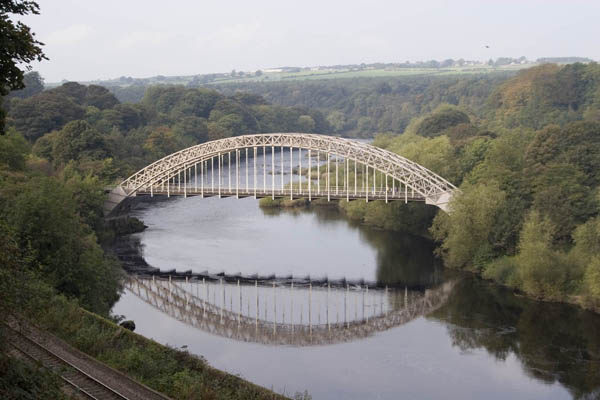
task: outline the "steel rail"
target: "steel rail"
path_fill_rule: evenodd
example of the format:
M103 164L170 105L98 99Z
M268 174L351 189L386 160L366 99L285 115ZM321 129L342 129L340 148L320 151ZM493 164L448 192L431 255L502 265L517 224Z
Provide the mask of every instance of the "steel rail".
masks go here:
M73 364L38 342L11 328L13 338L17 338L20 345L15 344L14 340L11 341L11 345L26 356L38 362L57 373L61 376L62 380L76 389L80 393L91 399L99 400L110 399L114 399L129 400L129 398L111 388ZM71 371L72 375L68 377L62 370L65 366ZM31 349L37 350L39 358L32 354ZM88 385L87 389L83 386L86 382ZM99 393L89 393L92 391L99 391ZM93 385L90 389L89 384ZM29 347L27 350L23 347Z

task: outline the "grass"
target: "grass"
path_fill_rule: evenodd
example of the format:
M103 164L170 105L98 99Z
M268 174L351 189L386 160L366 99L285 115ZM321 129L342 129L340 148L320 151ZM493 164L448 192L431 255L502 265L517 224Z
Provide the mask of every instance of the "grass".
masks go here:
M238 377L211 367L205 360L190 353L166 346L120 327L111 321L89 312L62 297L56 296L51 301L46 310L33 318L41 327L53 333L74 347L156 390L176 399L285 399L285 397Z

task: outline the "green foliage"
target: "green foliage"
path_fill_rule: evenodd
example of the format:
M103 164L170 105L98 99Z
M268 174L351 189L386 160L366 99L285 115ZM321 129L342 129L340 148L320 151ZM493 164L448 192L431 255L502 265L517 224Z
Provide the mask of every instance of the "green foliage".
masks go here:
M23 360L0 353L0 387L0 392L4 399L17 400L32 400L45 399L60 400L69 398L61 391L62 381L59 375L52 373L47 369L40 366L33 365Z
M513 128L520 126L539 129L550 124L556 124L563 125L569 122L583 119L585 113L591 114L591 107L597 108L597 101L595 97L600 84L600 67L595 62L585 65L577 63L563 66L552 64L546 64L524 70L517 75L495 89L488 101L488 120L493 121L492 125Z
M67 123L64 127L53 136L52 149L52 159L60 165L65 164L71 160L90 159L101 159L107 156L107 147L104 139L101 134L90 126L86 121L77 120Z
M367 203L363 201L356 201L348 202L341 200L338 205L349 219L379 228L388 230L408 233L421 236L428 236L427 230L431 223L436 212L434 207L414 203L406 204L399 202L393 202L386 204L382 201L375 201Z
M20 15L39 14L39 7L37 3L33 1L21 1L10 0L4 1L0 4L0 62L2 66L0 70L0 95L5 96L10 90L21 89L24 87L23 80L24 76L23 72L18 67L19 64L28 64L34 61L42 61L46 58L41 48L43 44L34 38L34 33L30 31L30 28L21 22L14 20L14 15ZM15 14L10 17L9 14Z
M596 186L600 184L600 123L583 121L571 123L563 127L551 125L537 132L527 150L527 161L532 164L538 170L551 163L569 163L579 168L585 175L584 183L589 186Z
M33 72L26 73L23 77L23 88L11 91L7 96L9 98L15 97L20 98L25 98L30 97L44 90L44 80L38 72L32 71Z
M441 105L428 115L422 119L416 128L416 133L426 137L438 136L444 131L461 124L469 124L470 122L469 116L452 105Z
M586 269L584 279L584 286L587 294L595 304L597 308L600 304L600 257L597 256L592 258Z
M84 222L78 212L79 205L90 205L84 198L85 189L77 192L73 189L78 186L71 179L68 186L54 178L33 178L21 186L20 192L2 211L15 231L19 247L31 249L40 272L46 281L60 292L79 299L84 307L106 314L117 299L120 286L121 271L114 261L106 257L97 243L96 236ZM90 215L85 217L93 220ZM87 207L81 207L84 212Z
M496 250L491 240L495 225L506 200L506 194L493 181L488 184L466 185L461 186L462 193L457 193L450 206L451 210L450 214L438 213L430 230L434 238L441 242L441 251L448 266L455 268L474 269L482 269L485 264L493 258Z
M54 333L73 346L110 366L119 370L158 391L177 399L278 399L283 397L228 373L222 372L210 366L202 359L180 350L165 346L120 327L113 322L81 309L76 304L56 295L49 303L45 310L31 316L43 327Z
M514 287L520 287L520 282L519 277L516 272L517 270L517 266L514 256L504 256L491 261L485 268L482 274L483 278L493 280L503 285Z
M491 75L449 76L440 77L422 76L363 78L312 81L242 82L210 86L218 88L222 93L231 95L240 91L260 95L275 104L287 107L307 107L325 114L333 132L349 136L371 136L378 132L392 132L398 134L404 132L412 119L430 112L442 104L449 104L467 109L477 114L482 112L487 98L495 86L507 78L506 74L493 74Z
M60 129L69 122L85 117L87 107L95 107L100 110L109 109L116 105L118 101L107 89L94 85L86 86L73 82L68 82L59 87L39 93L25 99L13 99L10 104L10 110L8 114L8 123L13 126L28 139L32 141L56 129Z
M571 276L564 254L552 248L553 239L557 228L548 217L543 217L537 212L533 210L527 217L523 225L519 245L519 253L516 257L517 272L522 290L536 297L554 300L559 300L571 289L567 286L574 281L571 280L578 277Z
M14 127L25 136L28 140L33 141L47 133L53 130L62 128L67 122L82 118L84 115L84 109L71 98L56 93L51 90L45 91L25 99L12 99L11 105L7 120L8 124Z
M585 175L575 166L571 164L549 164L543 170L542 174L533 179L533 207L550 218L556 229L555 236L559 240L570 240L571 233L576 226L584 222L593 212L593 205L589 187L584 185Z
M17 132L13 129L11 129L4 135L0 136L0 164L5 164L9 169L16 170L23 170L25 166L26 157L29 152L29 146L26 140Z

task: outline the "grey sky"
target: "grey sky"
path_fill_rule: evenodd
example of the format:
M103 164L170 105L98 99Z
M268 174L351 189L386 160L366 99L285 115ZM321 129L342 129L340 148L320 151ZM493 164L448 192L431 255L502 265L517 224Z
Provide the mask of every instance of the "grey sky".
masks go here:
M396 62L453 58L484 60L502 56L517 57L523 55L531 59L546 56L582 56L600 60L600 0L468 0L370 1L306 0L293 2L284 0L202 1L109 0L95 1L69 0L38 0L42 14L23 19L46 45L45 50L50 60L34 66L47 81L107 79L121 76L186 75L237 70L251 70L280 66L306 66L377 62Z

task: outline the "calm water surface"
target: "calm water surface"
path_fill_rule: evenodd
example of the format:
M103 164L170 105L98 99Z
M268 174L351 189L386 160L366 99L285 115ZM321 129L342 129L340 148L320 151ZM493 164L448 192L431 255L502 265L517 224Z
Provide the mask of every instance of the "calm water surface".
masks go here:
M169 269L250 274L267 274L356 279L363 279L422 293L430 287L433 291L445 282L454 281L452 289L435 311L390 328L339 343L305 346L264 344L229 338L197 328L162 312L130 291L126 291L112 311L135 320L138 333L177 347L186 346L190 352L203 356L212 365L279 392L289 394L306 390L316 399L451 399L474 398L497 399L545 399L600 398L600 317L569 306L532 302L468 276L457 276L444 271L432 254L434 246L423 239L352 225L332 208L315 208L309 211L262 211L254 199L189 198L168 200L141 207L135 212L150 228L134 237L140 241L145 259L152 266Z

